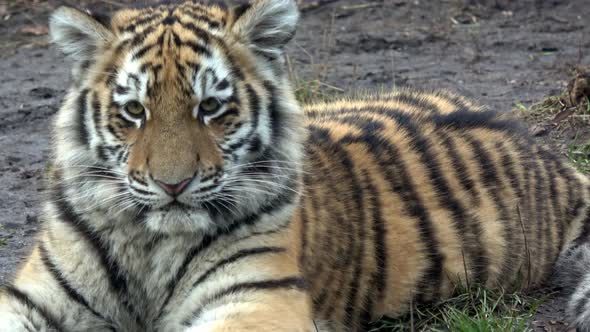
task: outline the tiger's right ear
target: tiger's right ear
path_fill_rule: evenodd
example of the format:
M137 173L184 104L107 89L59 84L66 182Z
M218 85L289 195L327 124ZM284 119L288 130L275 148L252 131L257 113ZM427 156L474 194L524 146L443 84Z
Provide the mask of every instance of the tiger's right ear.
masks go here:
M106 44L113 37L113 33L105 26L89 15L72 8L66 7L60 7L51 14L49 22L50 35L52 42L59 46L65 54L69 56L78 62L91 60L96 54L98 50Z

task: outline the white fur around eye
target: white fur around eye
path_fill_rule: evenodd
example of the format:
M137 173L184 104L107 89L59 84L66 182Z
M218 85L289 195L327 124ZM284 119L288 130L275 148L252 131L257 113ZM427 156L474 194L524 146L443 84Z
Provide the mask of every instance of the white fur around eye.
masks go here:
M144 121L149 121L151 117L151 113L144 105L144 117L142 118L137 117L130 114L125 110L125 106L123 106L119 111L121 115L124 118L129 121L133 123L137 128L141 128L141 125L142 127Z
M197 119L201 118L205 125L209 125L210 122L215 119L221 116L226 111L227 107L226 103L222 101L220 101L220 105L218 109L214 112L213 113L209 113L205 112L201 109L200 104L194 107L193 110L192 114L193 118Z

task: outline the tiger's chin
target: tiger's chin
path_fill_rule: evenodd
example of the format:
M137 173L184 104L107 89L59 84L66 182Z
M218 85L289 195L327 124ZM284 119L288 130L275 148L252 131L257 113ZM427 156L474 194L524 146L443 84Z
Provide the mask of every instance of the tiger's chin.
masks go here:
M151 231L159 233L171 234L188 233L210 233L216 228L215 224L210 215L205 209L192 208L181 204L170 204L162 208L147 211L144 216L144 222L147 228Z

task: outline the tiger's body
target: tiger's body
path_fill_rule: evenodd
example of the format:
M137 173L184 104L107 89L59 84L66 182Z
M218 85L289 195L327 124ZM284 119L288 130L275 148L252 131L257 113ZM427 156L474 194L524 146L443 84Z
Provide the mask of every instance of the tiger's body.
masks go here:
M590 181L547 148L535 144L510 120L448 93L400 91L385 95L310 105L301 110L296 104L282 62L282 48L293 35L298 13L292 0L262 0L235 9L191 3L119 11L107 26L73 9L59 9L51 19L51 37L76 61L73 86L56 119L50 190L38 243L10 285L5 285L0 296L0 329L15 331L359 331L378 317L403 315L415 304L448 297L459 283L480 283L490 287L537 286L548 278L560 253L563 267L583 249L590 229ZM570 306L583 309L586 304L584 282ZM579 326L588 321L581 309Z

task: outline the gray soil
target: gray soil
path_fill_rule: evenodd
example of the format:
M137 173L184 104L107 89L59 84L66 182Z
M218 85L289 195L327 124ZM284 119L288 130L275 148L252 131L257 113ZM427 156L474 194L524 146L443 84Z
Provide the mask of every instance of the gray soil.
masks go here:
M297 82L320 81L321 92L330 95L355 91L372 91L409 86L435 89L446 88L473 98L492 109L512 111L516 102L527 105L563 91L574 67L590 64L590 25L586 24L590 13L590 0L518 0L463 0L429 1L424 0L338 1L301 1L304 11L298 34L288 50L290 64ZM8 280L21 260L31 248L39 223L44 173L50 153L49 145L52 116L57 110L69 84L69 63L56 51L48 46L44 36L34 36L23 33L21 28L45 24L48 12L63 2L49 1L16 0L0 8L0 225L0 284ZM558 296L539 309L536 326L541 331L558 331L563 329L563 302ZM76 1L76 3L111 10L123 1ZM563 142L550 141L557 146L563 146Z

